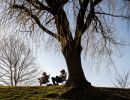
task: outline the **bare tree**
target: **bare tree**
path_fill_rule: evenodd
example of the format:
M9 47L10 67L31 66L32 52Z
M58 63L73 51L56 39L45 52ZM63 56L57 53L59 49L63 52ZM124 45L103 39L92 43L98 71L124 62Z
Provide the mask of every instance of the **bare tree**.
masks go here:
M9 37L7 38L3 38L1 42L0 53L0 82L2 82L6 85L13 86L30 85L35 84L33 83L36 78L37 73L38 69L38 67L35 63L36 58L33 55L30 49L26 46L24 42L23 42L19 39L17 39L13 37Z
M56 40L58 41L61 47L61 50L66 62L69 74L68 81L67 79L66 85L70 86L72 85L76 87L84 87L92 85L86 80L82 67L81 60L81 54L83 49L87 50L86 51L86 53L87 57L90 52L94 58L96 53L97 54L98 54L97 58L99 58L103 56L104 55L108 55L105 57L110 57L113 53L113 47L114 47L119 44L116 40L116 38L114 35L112 29L111 31L112 24L109 23L110 19L112 22L114 18L118 18L129 19L129 5L128 5L129 1L123 0L69 0L1 0L1 7L3 10L1 11L3 14L1 22L5 23L6 21L7 25L9 25L11 21L13 23L12 28L15 24L17 25L15 29L20 30L24 30L22 31L34 33L33 35L37 34L38 33L42 33L42 34L46 33L51 36ZM71 9L71 12L66 10ZM124 11L121 11L123 7Z
M120 88L128 88L126 87L130 86L130 71L126 72L122 74L119 74L119 72L115 78L115 81L113 83L115 87Z

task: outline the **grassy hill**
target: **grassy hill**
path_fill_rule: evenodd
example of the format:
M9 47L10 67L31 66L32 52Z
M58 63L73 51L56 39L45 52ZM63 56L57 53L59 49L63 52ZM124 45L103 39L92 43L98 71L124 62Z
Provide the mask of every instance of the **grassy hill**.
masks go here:
M58 99L57 97L61 96L62 94L66 92L69 88L68 88L64 86L37 86L20 87L18 87L4 86L0 86L0 100L65 100L63 99ZM120 96L127 97L128 99L129 100L130 96L130 89L125 89L109 88L103 88L100 87L96 88L98 90L110 92ZM105 99L100 99L99 97L99 99L95 97L95 98L88 93L88 98L83 100L103 100ZM101 93L97 92L94 92L94 96L95 94L99 95ZM78 100L82 100L83 97L81 96L80 98L82 99L76 99ZM112 99L107 99L110 100ZM94 99L91 99L92 98Z
M39 87L40 86L34 87L36 86L31 87L33 86L24 87L20 87L4 86L0 86L0 100L49 100L53 99L52 100L65 91L66 91L66 88L63 88L63 86L48 86L50 87L45 86Z

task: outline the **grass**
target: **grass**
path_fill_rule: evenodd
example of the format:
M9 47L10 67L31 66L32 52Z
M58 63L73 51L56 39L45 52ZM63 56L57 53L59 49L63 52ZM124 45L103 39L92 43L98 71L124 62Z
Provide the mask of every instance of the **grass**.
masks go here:
M65 88L62 86L48 86L50 87L45 86L39 87L41 86L32 86L24 87L26 86L20 87L4 86L0 86L0 100L52 100L56 99L57 96L60 95L65 91L66 91L67 88Z
M62 99L58 99L57 97L61 95L67 91L68 90L70 89L64 86L40 86L42 87L38 86L23 86L19 87L5 86L0 86L0 100L64 100ZM99 89L103 91L107 91L112 92L119 95L130 97L130 89L124 89L108 88L97 88L99 91ZM97 90L94 95L99 95L99 94L101 95ZM96 98L94 99L84 99L85 100L99 100ZM88 97L93 98L92 96L88 94ZM106 99L109 100L111 99ZM80 97L82 98L84 97ZM79 100L78 98L77 100ZM81 99L79 99L81 100L83 100ZM128 100L130 100L129 98Z

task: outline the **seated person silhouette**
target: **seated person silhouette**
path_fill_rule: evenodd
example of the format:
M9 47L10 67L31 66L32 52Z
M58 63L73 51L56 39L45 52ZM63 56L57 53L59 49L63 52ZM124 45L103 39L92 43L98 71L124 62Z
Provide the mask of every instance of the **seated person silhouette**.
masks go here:
M49 76L51 76L46 74L48 73L44 72L43 73L41 78L38 78L40 85L41 87L42 85L43 84L47 84L49 81Z
M61 75L60 76L52 77L53 86L54 85L58 85L58 83L62 83L62 82L66 81L66 73L64 69L63 69L59 72L61 72Z

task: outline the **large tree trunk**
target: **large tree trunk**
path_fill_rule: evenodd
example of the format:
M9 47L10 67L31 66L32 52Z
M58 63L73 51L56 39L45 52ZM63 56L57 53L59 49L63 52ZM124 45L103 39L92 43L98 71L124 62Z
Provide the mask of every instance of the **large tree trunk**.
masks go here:
M59 41L61 44L62 48L62 52L65 58L68 69L69 75L66 85L71 86L82 87L86 86L90 86L90 84L86 79L84 75L81 63L81 56L80 58L81 54L82 48L80 44L81 44L81 37L79 37L77 36L74 40L69 26L69 23L65 12L64 9L60 9L56 15L54 15L58 34L60 36Z
M80 44L76 44L76 41L73 41L71 42L67 45L64 47L62 47L62 52L65 58L68 70L69 76L67 81L66 84L68 86L82 87L91 86L91 85L86 79L84 75L84 73L82 67L81 60L81 56L80 58L81 54L82 48Z

